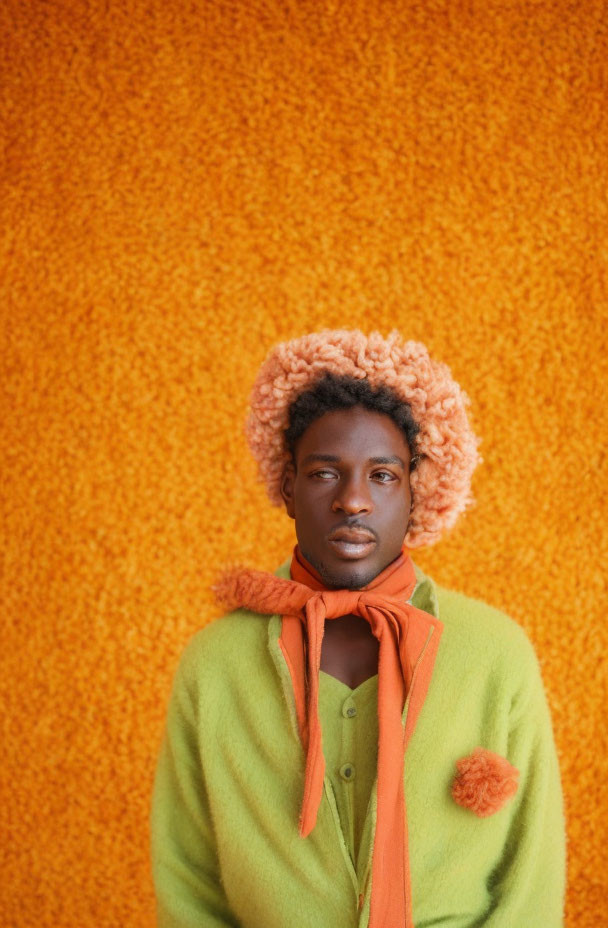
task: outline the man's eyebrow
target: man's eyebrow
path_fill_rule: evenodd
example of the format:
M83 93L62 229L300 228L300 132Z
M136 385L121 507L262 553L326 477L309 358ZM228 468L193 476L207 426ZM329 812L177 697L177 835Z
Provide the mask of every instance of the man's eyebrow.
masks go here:
M301 464L304 465L310 463L314 461L320 461L328 463L339 463L340 457L335 455L319 453L313 453L308 455L302 460Z
M369 464L378 465L390 465L399 464L405 471L406 465L402 458L398 456L378 456L367 459ZM341 459L339 456L335 455L320 453L313 453L306 456L301 463L303 465L317 461L328 463L339 463Z
M376 464L383 464L387 465L396 464L400 465L405 470L405 463L401 457L394 455L396 456L384 456L374 457L369 459L369 463Z

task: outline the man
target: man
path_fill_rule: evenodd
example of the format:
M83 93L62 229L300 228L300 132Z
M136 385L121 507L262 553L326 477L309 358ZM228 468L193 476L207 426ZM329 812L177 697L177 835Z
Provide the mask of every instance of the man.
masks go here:
M507 616L473 599L442 589L413 564L408 551L438 539L470 501L470 478L478 460L477 443L466 417L466 398L445 366L431 360L422 344L339 330L314 334L277 346L263 366L254 387L247 435L270 496L294 519L298 545L275 575L243 570L224 577L216 592L234 610L194 635L176 672L156 779L152 812L152 849L160 928L355 928L557 928L563 924L565 849L562 796L551 722L536 656L523 630Z

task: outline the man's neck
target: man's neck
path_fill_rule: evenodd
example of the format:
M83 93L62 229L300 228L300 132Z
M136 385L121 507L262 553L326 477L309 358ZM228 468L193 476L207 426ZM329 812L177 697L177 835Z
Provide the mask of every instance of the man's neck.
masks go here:
M378 663L379 643L373 635L368 622L363 617L352 615L345 616L325 621L324 637L321 654L321 669L340 680L353 689L378 672Z

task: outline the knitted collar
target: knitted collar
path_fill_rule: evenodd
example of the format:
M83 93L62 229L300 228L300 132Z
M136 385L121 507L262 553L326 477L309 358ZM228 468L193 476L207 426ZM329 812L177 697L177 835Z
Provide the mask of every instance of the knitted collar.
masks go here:
M372 859L372 880L369 928L403 925L413 928L403 774L405 749L414 729L429 684L443 626L438 619L408 603L416 583L413 563L405 550L367 586L360 590L329 590L296 546L291 563L291 580L258 571L241 570L225 575L215 589L218 599L230 608L240 606L258 613L282 615L281 647L292 678L300 736L306 755L305 785L299 824L301 837L307 837L314 827L322 795L325 766L318 709L318 685L324 622L350 613L364 617L379 643L378 690L379 730L376 827ZM405 725L401 717L407 700Z

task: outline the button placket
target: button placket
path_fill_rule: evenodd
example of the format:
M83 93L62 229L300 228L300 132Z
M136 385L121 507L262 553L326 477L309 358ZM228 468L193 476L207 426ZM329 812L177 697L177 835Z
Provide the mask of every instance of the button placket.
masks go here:
M357 710L355 702L351 695L343 701L341 712L343 720L342 725L341 765L338 771L342 784L342 788L346 805L349 811L348 816L349 850L355 863L355 849L354 845L355 833L354 829L355 811L355 787L353 782L355 778L355 766L353 762L355 755L356 724Z
M342 715L345 720L343 727L343 746L345 750L345 755L343 755L344 762L340 769L340 775L345 782L350 782L354 779L355 773L355 768L351 759L354 755L355 735L355 727L354 720L357 715L357 708L353 698L350 696L343 702L342 709Z
M346 748L347 745L347 758L345 762L341 767L339 773L343 780L348 783L354 779L355 775L355 766L348 758L354 755L354 751L355 733L353 721L357 715L357 709L353 698L350 695L344 702L342 708L342 715L346 721L343 726L346 730L344 734L343 743Z

